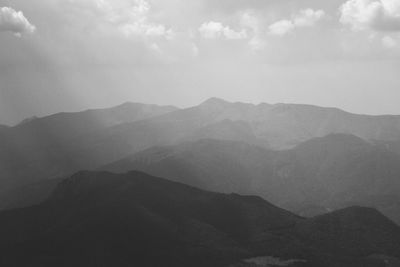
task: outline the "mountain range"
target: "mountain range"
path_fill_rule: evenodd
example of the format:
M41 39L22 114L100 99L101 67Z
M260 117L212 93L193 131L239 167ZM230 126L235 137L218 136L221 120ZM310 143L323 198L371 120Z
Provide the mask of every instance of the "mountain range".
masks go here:
M107 109L88 110L76 113L61 113L42 118L33 118L25 121L13 127L9 127L0 131L0 186L3 190L36 182L45 179L63 176L84 169L90 168L93 155L85 154L82 150L86 149L81 143L89 143L88 137L95 133L99 133L112 126L144 119L170 112L177 109L170 106L161 107L161 106L132 103L126 103L119 106Z
M324 137L312 139L301 144L290 150L274 151L242 142L214 140L210 139L179 144L174 146L154 147L102 167L101 169L119 173L123 173L130 170L139 170L162 177L170 177L177 181L204 189L228 193L233 192L245 194L259 195L280 206L303 215L315 215L335 209L353 205L360 205L376 207L396 222L400 223L400 156L392 152L367 142L358 137L345 134L332 134Z
M34 118L13 127L9 127L0 131L0 184L3 189L36 182L40 180L68 175L82 169L94 169L105 164L118 160L131 154L158 145L168 145L208 138L240 141L278 150L291 148L305 141L333 133L343 133L355 135L368 141L393 142L400 140L400 116L372 116L351 114L338 109L294 104L260 104L232 103L216 98L212 98L197 106L181 109L170 106L161 106L127 103L113 108L92 110L74 113L61 113L42 118Z
M400 233L396 224L400 222L400 116L372 116L352 114L338 109L294 104L260 104L232 103L213 97L197 106L181 109L175 107L128 103L110 108L71 113L60 113L41 118L32 117L14 126L0 126L0 206L1 262L3 266L229 266L233 267L268 266L399 266ZM28 252L18 258L20 251Z
M184 109L174 107L127 103L112 108L92 110L74 113L61 113L41 118L34 117L13 127L4 127L0 132L0 208L22 207L43 200L62 178L82 169L93 170L101 168L120 172L137 169L164 177L175 177L181 181L207 190L261 195L275 204L304 215L314 215L333 209L355 204L374 206L396 221L400 221L398 188L400 124L400 116L372 116L351 114L338 109L294 104L260 104L232 103L216 98L212 98L196 106ZM147 158L145 162L140 158Z
M393 261L400 257L400 228L377 211L371 208L351 207L309 219L298 216L275 206L259 197L209 192L139 172L119 173L81 171L62 181L42 204L26 208L0 212L0 262L2 266L159 266L265 266L248 263L256 260L273 258L289 263L293 266L327 267L386 266L386 262Z

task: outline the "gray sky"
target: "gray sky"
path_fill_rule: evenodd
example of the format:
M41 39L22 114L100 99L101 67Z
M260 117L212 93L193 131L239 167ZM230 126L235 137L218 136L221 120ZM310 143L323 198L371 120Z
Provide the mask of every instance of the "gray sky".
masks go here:
M162 104L171 104L183 107L193 105L213 96L233 101L278 103L302 103L338 107L352 112L372 114L400 114L400 0L162 0L0 0L0 123L13 124L26 117L36 115L40 116L61 111L72 111L95 107L107 107L129 101Z

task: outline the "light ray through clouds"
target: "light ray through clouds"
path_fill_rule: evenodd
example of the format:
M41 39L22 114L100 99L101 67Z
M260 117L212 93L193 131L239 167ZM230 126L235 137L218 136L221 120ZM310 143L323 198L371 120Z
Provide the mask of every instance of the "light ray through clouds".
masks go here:
M0 72L2 102L11 102L28 93L35 96L24 100L24 112L15 113L9 108L2 108L0 122L15 122L31 115L44 115L62 110L74 110L89 107L108 106L128 101L187 106L201 102L205 98L216 96L232 100L243 100L257 102L302 102L311 98L311 104L337 106L356 112L369 113L400 113L400 109L393 99L397 99L400 80L395 74L399 70L400 48L400 0L337 0L329 1L225 0L218 1L204 0L195 1L170 0L13 0L12 2L0 1L0 69L5 70ZM386 106L375 105L378 88L385 88L390 96ZM323 98L336 89L338 95L354 94L347 102ZM336 78L330 74L338 68L351 69L355 79L349 79L341 71ZM10 66L19 70L17 75L5 76L10 70ZM51 104L39 104L37 99L51 98ZM373 73L370 67L380 63L381 68ZM46 69L34 68L44 62L49 65ZM48 75L56 75L57 79L43 80ZM368 96L362 104L355 99ZM21 82L21 77L26 77L26 81ZM362 92L353 88L363 88Z

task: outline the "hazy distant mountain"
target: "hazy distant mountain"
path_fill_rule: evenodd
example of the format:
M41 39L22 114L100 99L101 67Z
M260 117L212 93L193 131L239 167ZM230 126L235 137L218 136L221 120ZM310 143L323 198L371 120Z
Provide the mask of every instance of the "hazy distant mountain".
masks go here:
M332 133L350 133L368 140L400 140L400 116L368 116L351 114L337 109L302 105L280 104L273 105L265 104L256 105L241 103L231 103L220 99L212 98L197 106L181 110L171 107L127 103L114 108L73 113L62 113L47 117L32 120L0 132L0 175L5 178L2 184L3 188L12 179L17 184L26 179L34 180L60 176L82 169L93 169L104 164L120 159L135 152L159 145L166 145L206 138L241 141L251 144L280 149L293 146L306 140Z
M85 169L91 167L86 164L85 156L90 158L90 155L81 154L80 147L81 142L88 142L87 138L92 134L101 132L109 127L123 123L131 122L148 118L176 110L174 107L166 106L147 105L134 103L126 103L119 106L107 109L90 110L74 113L61 113L42 118L38 118L27 121L14 127L10 127L0 132L0 176L1 178L0 185L3 191L6 187L34 182L38 179L46 179L61 176L81 169Z
M84 154L98 156L92 162L110 162L114 158L122 157L130 152L143 150L153 146L175 144L184 141L193 141L203 138L210 138L228 140L243 141L247 143L260 145L268 148L281 149L294 146L304 141L332 133L346 133L355 135L368 140L378 139L383 140L400 140L400 116L368 116L351 114L334 108L325 108L303 105L279 104L274 105L264 104L256 105L241 103L230 103L223 100L212 98L197 106L172 112L146 120L118 125L100 133L93 134L89 142L80 143L80 147L85 147ZM109 150L113 153L103 153Z
M307 220L276 207L258 197L243 196L232 194L211 193L138 172L118 175L104 172L81 172L62 182L48 199L38 206L0 213L0 261L3 266L198 266L226 266L244 259L259 256L273 256L288 259L301 259L307 262L292 266L342 266L385 266L382 259L367 259L373 255L400 257L400 229L373 209L354 208ZM348 240L343 237L350 233Z
M235 122L240 122L243 124L242 129L246 129L247 135L257 139L265 144L275 148L281 149L286 147L290 147L315 137L321 137L333 133L343 133L352 134L367 140L400 140L400 116L372 116L353 114L334 108L326 108L308 105L290 104L276 104L272 105L264 103L257 105L242 103L232 103L216 98L211 98L198 106L169 114L163 117L163 121L184 121L191 120L192 127L201 127L218 123L227 120ZM210 139L214 136L208 136Z
M24 119L19 123L17 125L19 126L24 124L29 123L35 120L40 119L36 116L31 116L33 117L29 117Z
M271 169L277 155L277 152L269 150L242 142L217 140L211 139L204 139L194 142L188 142L173 146L166 146L154 147L135 154L111 164L102 167L100 169L118 173L122 173L133 170L140 170L155 175L164 177L207 190L228 193L234 192L238 193L249 194L256 192L258 188L257 181L261 181L268 184L269 177L263 171L264 168ZM270 186L273 186L271 181Z
M105 164L119 160L137 152L156 146L174 145L206 138L244 142L250 144L268 148L280 148L291 147L306 140L334 132L351 133L368 140L377 139L383 142L394 142L399 135L399 116L368 116L351 114L337 109L302 105L280 104L273 105L265 104L256 105L241 103L232 103L213 98L197 106L181 110L171 107L127 103L114 108L73 113L62 113L29 121L19 125L0 131L0 185L4 194L17 187L36 183L49 178L61 177L82 169L95 169ZM310 178L305 178L304 168L297 163L290 167L285 164L277 168L261 158L266 155L256 155L253 162L260 162L267 167L260 168L248 162L250 171L239 168L240 164L231 169L235 171L224 171L235 177L248 175L248 177L234 180L242 182L221 182L205 183L207 189L218 190L247 192L245 185L249 186L249 179L253 181L250 188L255 188L274 202L284 197L278 195L286 192L288 196L288 203L276 202L287 207L293 202L297 203L302 200L310 202L303 214L312 213L310 208L320 210L320 206L313 207L313 203L321 200L317 195L334 196L344 192L340 190L326 191L315 170ZM348 183L337 184L338 188L352 186L347 192L359 191L350 178ZM304 191L297 188L297 180L308 179L313 182L305 183ZM284 178L287 169L294 171L288 179ZM354 172L351 167L344 170L339 168L333 172L348 171ZM359 200L351 197L342 197L350 202ZM383 202L392 197L388 191ZM386 173L381 168L375 175ZM210 177L217 177L217 173L211 174L206 170ZM289 207L293 209L305 208L301 201L301 207ZM383 176L393 176L390 170ZM391 206L390 210L397 209L397 204ZM332 206L324 203L322 209ZM348 174L352 176L362 175L361 171L357 174ZM374 199L376 195L368 196L367 199ZM259 193L250 189L249 193ZM338 177L333 177L330 181L334 181ZM364 172L373 173L366 170L364 165ZM218 174L219 179L224 176Z
M233 192L259 195L278 205L303 214L316 214L326 212L331 209L355 205L365 205L377 207L388 216L400 223L400 160L400 156L394 153L368 143L357 137L343 134L333 134L325 137L312 139L290 150L282 151L273 151L241 142L214 140L203 140L165 147L155 147L141 152L101 168L115 172L125 172L131 170L141 170L151 174L169 178L208 190L228 193Z

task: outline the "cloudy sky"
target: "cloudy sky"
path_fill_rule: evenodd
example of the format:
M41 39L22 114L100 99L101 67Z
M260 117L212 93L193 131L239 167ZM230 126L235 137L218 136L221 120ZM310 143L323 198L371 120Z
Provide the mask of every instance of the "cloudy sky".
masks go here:
M111 106L128 101L163 104L172 104L183 107L196 104L212 96L234 101L278 103L305 103L326 106L335 106L352 112L373 114L400 113L400 0L107 0L0 0L0 123L13 124L26 117L36 115L40 116L61 111L72 111L95 107Z

